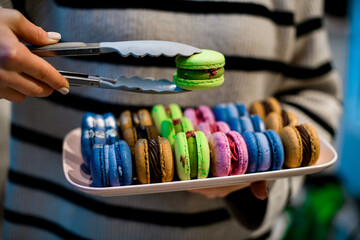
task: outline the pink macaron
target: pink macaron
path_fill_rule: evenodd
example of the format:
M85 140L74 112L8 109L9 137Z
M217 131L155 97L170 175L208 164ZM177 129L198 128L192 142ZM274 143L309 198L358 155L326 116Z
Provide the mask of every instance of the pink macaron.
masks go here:
M228 133L227 132L231 131L231 130L229 126L226 122L222 121L216 121L215 123L211 124L207 122L203 122L199 124L198 123L197 130L204 132L208 140L213 133L221 131L220 132Z
M197 107L199 108L193 109L195 108L186 108L184 111L183 115L188 118L189 118L195 128L202 122L215 123L215 117L212 111L208 106L204 105L201 105Z
M240 133L234 131L230 131L226 133L222 132L217 132L213 133L209 139L210 155L210 169L212 176L220 177L223 176L244 174L246 172L248 164L248 153L246 145L244 140Z

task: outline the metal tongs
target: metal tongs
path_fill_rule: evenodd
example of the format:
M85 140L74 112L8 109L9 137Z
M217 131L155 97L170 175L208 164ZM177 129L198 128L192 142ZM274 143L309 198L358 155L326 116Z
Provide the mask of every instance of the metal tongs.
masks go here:
M200 53L201 49L188 45L180 43L167 41L147 40L138 40L136 41L108 42L95 43L69 42L60 43L38 47L29 47L32 52L37 55L43 57L68 56L98 55L112 52L116 52L123 57L131 55L138 58L146 56L155 57L161 56L172 57L179 55L184 56L190 56L196 53ZM122 90L134 92L162 94L177 93L187 91L176 86L172 81L165 79L156 80L152 78L141 78L137 76L127 77L122 75L116 79L112 79L95 75L64 71L59 71L69 82L70 86L83 86Z

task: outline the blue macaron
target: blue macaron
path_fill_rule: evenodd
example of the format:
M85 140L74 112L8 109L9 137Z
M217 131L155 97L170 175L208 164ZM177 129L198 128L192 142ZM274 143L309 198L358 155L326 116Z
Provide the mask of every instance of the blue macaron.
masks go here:
M214 106L213 111L215 118L217 121L221 121L228 122L229 119L239 117L238 112L234 104L230 103L221 103L223 104L218 104Z
M81 131L81 151L85 166L88 171L90 167L90 160L92 153L92 146L93 148L95 134L93 130L91 129L86 129Z
M278 134L273 130L266 130L266 131L255 133L257 132L246 132L243 137L247 146L249 158L248 162L249 160L247 172L252 173L256 172L260 172L270 170L278 170L282 167L284 160L284 150L282 142Z
M91 186L96 187L102 187L109 186L110 182L109 177L109 145L99 144L94 144L92 150L90 169L91 169L91 176L93 181Z
M216 105L213 109L213 112L217 121L223 121L229 123L230 119L235 118L237 118L250 115L249 114L247 108L242 103L236 102L238 103L224 103Z
M130 149L127 143L123 140L120 140L109 146L110 151L109 152L109 166L110 164L109 173L110 186L118 186L131 185L133 180L132 173L133 175L132 163L132 159Z
M82 130L93 129L95 128L95 113L90 112L86 112L88 113L85 113L82 119L81 126L81 128Z
M249 116L250 119L252 123L254 131L257 132L262 132L266 130L266 128L263 120L260 116L256 114L253 114Z
M111 129L119 130L118 129L118 127L116 119L114 115L112 114L114 113L109 112L108 113L104 113L103 115L104 123L105 121L105 126L106 130Z
M242 134L248 131L254 131L253 124L250 118L245 116L244 117L232 118L229 119L228 122L229 125L231 130L239 132L241 134Z
M99 114L95 114L95 127L96 131L104 131L104 132L106 131L105 122L103 115Z
M83 115L81 126L81 150L85 165L86 169L89 170L90 166L90 160L92 153L92 149L94 144L113 144L120 139L117 125L115 116L111 113L106 113L102 115L101 114L97 114L90 112L88 112Z
M262 119L257 115L254 114L249 116L244 116L237 118L230 118L228 121L229 127L230 125L231 130L239 132L239 133L243 134L248 131L259 132L261 132L266 130L265 125Z
M247 107L243 104L239 102L237 102L235 103L235 107L236 107L238 111L238 115L241 117L242 116L248 116L249 114Z
M248 165L247 172L249 173L260 172L269 170L271 163L272 150L269 143L268 139L263 132L257 133L249 131L243 134L243 137L247 146L248 154Z
M111 145L105 144L94 144L92 151L91 162L90 166L92 179L93 181L91 186L96 187L120 186L132 184L132 171L132 160L130 150L128 144L124 140L120 140Z
M272 159L270 169L273 170L280 170L284 162L284 150L282 142L280 136L273 130L268 130L264 132L264 133L268 139L270 146L272 155Z

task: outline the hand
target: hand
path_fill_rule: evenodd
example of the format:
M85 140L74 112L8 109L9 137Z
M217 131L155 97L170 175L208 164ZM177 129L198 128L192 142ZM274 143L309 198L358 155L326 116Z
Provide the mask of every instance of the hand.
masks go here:
M230 186L220 187L209 188L199 189L189 190L189 192L195 193L203 195L209 199L219 197L225 197L229 194L235 191L237 191L243 189L247 187L250 187L252 192L256 198L262 200L266 199L268 194L267 191L267 182L265 181L258 181L250 184L246 184Z
M69 93L69 85L67 80L53 67L43 59L31 53L29 49L22 43L19 40L36 45L56 44L61 38L60 34L53 32L46 32L41 28L31 23L19 12L15 10L0 8L0 95L0 99L4 98L10 101L19 102L25 100L26 96L37 97L43 97L48 96L52 93L54 89L64 94Z

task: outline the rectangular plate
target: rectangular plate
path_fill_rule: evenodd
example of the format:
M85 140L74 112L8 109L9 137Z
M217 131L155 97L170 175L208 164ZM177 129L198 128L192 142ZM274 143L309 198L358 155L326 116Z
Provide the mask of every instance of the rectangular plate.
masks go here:
M320 157L316 164L311 166L288 169L283 169L275 171L270 171L255 173L249 173L241 175L221 177L214 177L202 179L183 181L175 181L163 183L140 184L136 185L112 187L91 187L90 175L85 173L82 169L83 161L84 163L81 153L81 129L77 128L68 133L65 138L63 144L63 166L65 177L70 184L79 190L93 195L104 196L117 196L134 195L155 193L176 191L232 185L243 184L261 180L270 180L289 177L312 174L323 170L329 167L335 163L337 159L337 154L333 147L327 142L321 138L320 139L321 146Z

